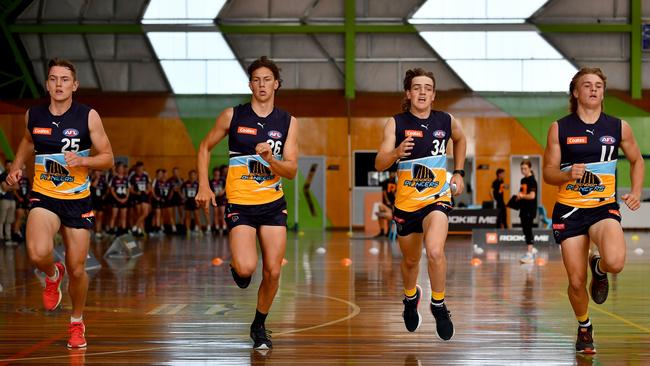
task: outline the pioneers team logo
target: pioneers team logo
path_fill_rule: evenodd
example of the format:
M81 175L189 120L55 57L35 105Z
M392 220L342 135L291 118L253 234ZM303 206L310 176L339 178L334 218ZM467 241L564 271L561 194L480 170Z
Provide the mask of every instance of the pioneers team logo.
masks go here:
M603 136L599 139L601 143L608 145L611 145L615 143L616 141L616 139L614 137L610 136L606 135L608 136Z
M436 176L432 170L425 166L420 164L412 164L412 180L405 180L404 186L409 187L415 188L419 192L423 191L430 188L436 188L439 186L439 182L435 181Z
M435 138L440 139L445 137L446 136L446 132L442 130L437 130L433 132L434 139Z
M264 181L271 180L275 178L270 169L258 161L254 159L250 159L248 162L248 175L242 175L241 178L243 180L255 180L258 184L262 184Z
M275 139L279 139L283 136L281 132L274 130L272 130L267 133L269 137Z
M46 172L41 174L39 178L44 181L51 181L54 185L56 187L60 186L61 184L74 182L74 177L69 175L69 171L63 166L55 160L47 159L45 161L45 168Z
M602 185L602 180L596 175L589 171L585 171L582 178L578 180L573 184L567 184L566 189L567 190L580 192L579 193L583 196L595 191L596 192L603 192L606 186Z
M73 128L68 128L63 131L63 135L67 137L75 137L79 135L79 131Z

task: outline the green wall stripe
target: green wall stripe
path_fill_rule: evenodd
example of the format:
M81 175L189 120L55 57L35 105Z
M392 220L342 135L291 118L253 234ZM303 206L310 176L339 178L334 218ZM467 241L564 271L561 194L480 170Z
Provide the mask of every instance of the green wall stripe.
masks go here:
M4 132L4 130L0 129L0 146L6 158L9 159L13 160L15 157L13 151L9 142Z

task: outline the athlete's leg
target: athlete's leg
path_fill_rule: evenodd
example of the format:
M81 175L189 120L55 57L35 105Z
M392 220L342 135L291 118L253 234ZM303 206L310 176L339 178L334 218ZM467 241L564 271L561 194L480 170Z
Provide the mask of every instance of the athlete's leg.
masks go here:
M413 289L416 287L419 270L419 265L422 254L422 240L423 236L422 233L412 233L405 236L399 236L398 239L399 245L402 253L401 270L404 289L409 290Z
M446 214L440 211L434 210L426 216L423 222L424 240L424 244L426 251L428 263L428 270L432 291L439 293L444 293L445 289L447 265L444 249L446 241L448 229L448 220Z
M55 213L40 207L36 207L31 210L28 216L26 232L26 244L29 257L32 262L39 270L52 277L56 274L54 263L53 246L54 248L53 237L58 231L61 223L59 218Z
M79 318L82 316L86 300L89 280L85 268L85 264L89 249L90 230L81 228L71 228L63 226L62 233L64 242L66 246L66 255L65 260L69 278L69 291L72 302L72 317Z
M602 272L617 273L621 272L624 266L626 254L626 246L622 228L620 223L616 220L612 219L604 219L596 223L589 228L589 236L599 249L601 258L599 268Z
M229 237L230 248L232 256L231 263L232 267L240 277L250 277L256 270L258 258L256 243L256 228L246 225L238 225L230 230Z
M588 307L589 297L586 289L587 273L587 264L590 240L588 236L584 235L580 235L566 239L561 243L562 257L569 281L568 290L568 294L570 302L576 317L582 317L588 313Z
M268 313L279 286L279 281L282 264L282 260L285 256L286 244L286 226L260 226L258 233L260 240L260 245L262 254L263 268L263 278L258 293L257 310L264 314Z

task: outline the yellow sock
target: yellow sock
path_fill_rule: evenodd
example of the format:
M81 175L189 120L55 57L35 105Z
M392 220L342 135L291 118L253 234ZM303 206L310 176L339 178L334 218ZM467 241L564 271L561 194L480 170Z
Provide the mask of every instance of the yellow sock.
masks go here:
M404 289L405 296L410 298L416 295L417 291L417 287L414 287L414 288L410 290L408 289Z
M431 296L433 301L438 302L443 301L445 296L445 292L444 290L441 292L437 292L433 290L432 291Z
M583 315L579 316L576 315L576 319L581 323L582 323L586 322L589 318L588 312Z

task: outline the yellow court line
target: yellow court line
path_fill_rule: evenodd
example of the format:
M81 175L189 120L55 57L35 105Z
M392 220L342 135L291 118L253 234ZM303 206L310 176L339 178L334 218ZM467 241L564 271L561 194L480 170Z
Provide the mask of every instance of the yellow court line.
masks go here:
M615 319L627 324L640 330L647 333L650 333L650 328L645 327L641 325L635 323L621 316L605 310L598 306L589 306L588 309L592 309L607 315ZM568 299L568 295L563 293L562 292L562 296L567 299Z
M650 333L650 328L645 327L637 324L631 321L630 321L623 317L600 308L601 307L591 307L592 309L610 316L611 317L627 324L638 329L643 331L647 333Z

